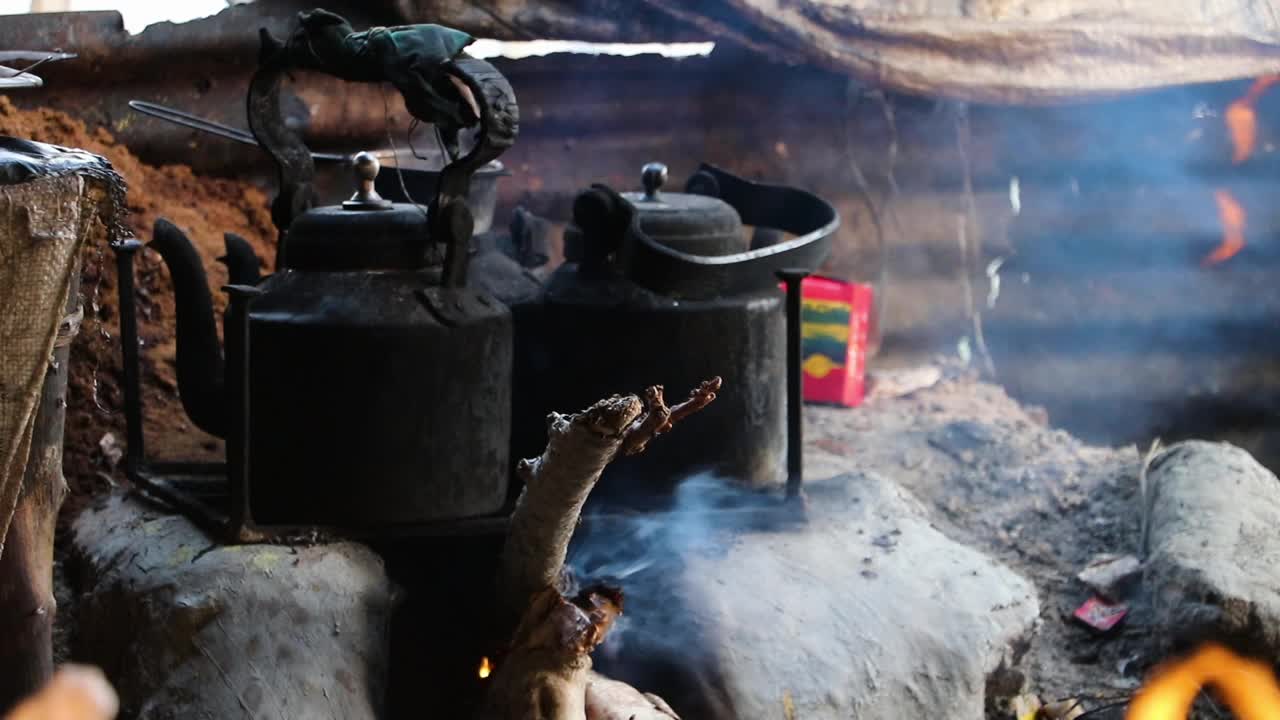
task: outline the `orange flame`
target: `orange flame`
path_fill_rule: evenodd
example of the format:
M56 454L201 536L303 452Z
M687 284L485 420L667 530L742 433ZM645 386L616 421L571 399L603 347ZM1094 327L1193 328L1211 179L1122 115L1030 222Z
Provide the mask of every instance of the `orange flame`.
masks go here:
M1229 104L1224 114L1224 120L1232 148L1232 164L1239 165L1253 155L1257 145L1257 102L1268 89L1280 82L1280 73L1257 78L1245 94ZM1202 261L1205 266L1222 263L1237 254L1244 246L1244 231L1246 223L1246 213L1238 201L1226 190L1217 190L1215 195L1223 228L1223 239L1220 245Z
M1255 107L1257 102L1270 87L1280 82L1280 75L1268 75L1257 78L1245 95L1229 104L1224 115L1224 119L1233 148L1232 162L1237 165L1242 163L1252 155L1256 147L1257 139L1257 116Z
M481 679L486 679L491 675L492 667L489 659L487 656L482 658L478 671L478 677Z
M1247 214L1243 207L1229 191L1219 189L1214 192L1223 231L1222 242L1202 261L1205 266L1220 264L1236 255L1245 245L1244 235L1247 221Z
M1213 686L1234 716L1242 720L1274 720L1280 717L1280 686L1270 667L1265 663L1240 657L1218 645L1208 645L1187 658L1157 670L1156 674L1140 691L1128 708L1125 720L1183 720L1188 717L1194 700L1205 685Z

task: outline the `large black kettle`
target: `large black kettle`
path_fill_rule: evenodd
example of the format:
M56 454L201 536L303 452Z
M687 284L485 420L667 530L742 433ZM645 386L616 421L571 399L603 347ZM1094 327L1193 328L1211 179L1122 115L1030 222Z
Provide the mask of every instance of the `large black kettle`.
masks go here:
M507 496L509 439L511 422L512 324L509 310L489 294L467 287L467 262L473 222L466 200L470 176L509 147L517 131L517 110L510 84L487 63L460 55L440 68L449 79L441 87L464 86L474 104L475 145L444 168L430 207L386 201L375 190L380 164L370 152L355 156L355 193L342 205L312 208L310 154L279 115L278 91L290 58L282 51L256 75L250 94L250 126L281 170L281 191L273 210L282 238L275 272L252 286L236 268L237 250L227 246L233 281L225 324L225 362L218 342L205 273L187 239L174 226L159 224L151 247L161 253L173 276L177 296L179 392L194 424L225 439L234 502L237 490L253 524L265 526L330 526L375 533L499 512Z
M714 472L755 488L781 484L786 475L787 357L785 297L776 273L784 269L813 270L825 259L839 217L832 206L817 196L795 188L753 183L706 164L688 181L684 194L665 191L666 167L653 162L642 170L643 192L618 193L599 184L579 195L574 204L574 221L565 235L567 262L552 274L538 303L531 307L517 306L516 455L533 453L542 440L535 418L557 408L581 406L609 393L636 392L655 382L670 388L691 388L708 377L721 376L724 384L716 402L641 455L617 460L606 472L596 496L597 501L639 507L665 501L673 484L697 471ZM744 225L780 230L791 237L776 244L751 250Z

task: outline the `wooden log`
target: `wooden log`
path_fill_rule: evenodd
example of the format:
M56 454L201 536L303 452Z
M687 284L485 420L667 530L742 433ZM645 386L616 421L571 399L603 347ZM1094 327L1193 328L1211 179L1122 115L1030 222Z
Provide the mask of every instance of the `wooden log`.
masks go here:
M1220 356L1191 357L1179 350L1130 347L1125 350L1066 353L1038 346L1024 337L1020 341L988 332L988 343L994 360L997 381L1019 402L1044 407L1052 423L1087 441L1111 444L1148 441L1153 437L1205 437L1228 429L1275 427L1273 418L1280 412L1280 374L1271 355L1239 356L1224 351Z
M79 323L67 321L71 311L78 307L78 258L94 214L92 201L104 187L74 172L105 178L109 166L92 156L48 146L32 150L12 145L12 150L37 172L35 178L0 185L0 308L0 336L6 343L0 362L0 636L6 639L0 647L0 711L43 685L52 671L51 636L55 606L52 584L54 526L65 490L61 469L62 436L70 339ZM58 162L60 175L40 176L43 162Z
M1241 640L1268 658L1280 651L1280 547L1275 529L1280 520L1280 480L1243 450L1228 444L1197 441L1176 444L1154 456L1146 470L1143 508L1146 529L1144 582L1152 600L1152 616L1157 636L1166 641L1201 641L1206 638Z
M1038 346L1058 348L1070 352L1119 351L1135 351L1147 346L1177 350L1199 356L1217 354L1224 351L1258 354L1277 348L1270 331L1280 313L1280 293L1275 292L1274 267L1249 265L1247 258L1240 257L1222 266L1204 269L1196 265L1179 269L1133 267L1116 269L1096 268L1073 275L1022 271L1020 262L1010 262L1001 268L998 298L983 314L992 329L1023 340L1036 338Z
M1020 212L1009 220L1007 241L1021 271L1059 275L1094 274L1110 270L1195 269L1222 241L1224 232L1215 193L1227 191L1245 212L1244 252L1229 265L1270 266L1280 262L1280 245L1271 240L1280 228L1280 216L1272 201L1278 189L1274 179L1241 179L1217 184L1186 178L1176 182L1138 184L1128 187L1064 182L1051 186L1035 183L1021 183Z
M639 454L656 435L668 432L674 423L714 401L722 381L717 376L694 389L688 400L668 409L661 385L647 389L644 402L634 395L610 397L575 415L551 414L548 418L548 443L541 457L521 461L517 469L525 487L512 515L498 581L508 608L508 621L524 616L536 595L548 588L561 588L564 561L585 500L605 468L619 453Z
M872 182L883 183L892 136L880 103L863 98L845 74L778 62L776 56L745 53L722 45L708 58L604 57L565 54L494 62L517 89L522 109L522 145L537 136L580 145L586 156L626 134L657 149L664 135L696 138L703 146L732 145L734 164L768 159L779 140L794 152L809 145L812 157L790 161L820 177L855 155ZM237 5L216 16L178 25L160 24L134 37L124 32L118 12L13 17L0 27L0 45L59 47L81 54L79 61L51 64L42 71L47 86L38 94L14 96L14 103L65 108L92 123L108 126L150 162L185 162L203 170L237 175L263 154L136 115L126 101L141 97L243 127L243 93L256 60L258 27L284 33L297 10L311 6L290 0ZM1268 122L1280 105L1280 95L1264 95L1257 110L1260 121L1257 156L1244 166L1233 166L1221 116L1226 105L1245 92L1248 82L1224 82L1151 92L1117 100L1050 108L975 106L970 109L971 138L968 158L976 187L1006 191L1010 177L1048 184L1076 179L1118 186L1153 181L1274 177L1280 128ZM290 113L318 149L335 144L353 149L386 142L386 113L381 89L302 75L296 88L304 99ZM959 187L963 178L953 113L935 99L892 96L897 134L896 172L903 187ZM361 28L407 16L392 6L329 6ZM468 3L453 2L427 19L468 29L468 21L448 15L453 9L486 25L495 16ZM185 71L178 75L155 74L153 68L180 61ZM526 4L512 1L492 10L499 18ZM570 157L542 152L542 158L561 156L556 173L573 168ZM405 124L394 96L389 107L398 128ZM607 15L606 26L629 13ZM472 28L479 36L502 37Z
M67 317L60 326L52 360L46 373L36 412L22 492L0 554L0 637L8 638L0 647L0 711L42 687L53 674L52 634L57 608L53 587L54 536L58 512L68 491L62 472L62 454L70 344L78 330L80 313L79 274L77 266L66 304Z
M1153 436L1186 437L1263 424L1280 409L1280 378L1273 359L1280 346L1273 328L1280 309L1280 296L1274 291L1274 270L1267 264L1253 265L1243 256L1211 269L1190 262L1179 268L1160 266L1091 267L1087 269L1021 272L1025 254L1001 268L1000 292L994 307L983 309L985 335L996 369L996 378L1020 401L1046 407L1053 422L1088 440L1111 442L1142 442Z
M588 588L571 599L565 597L564 561L585 500L607 464L618 455L641 453L654 438L713 401L722 381L717 377L696 388L685 402L667 408L660 385L647 389L644 402L634 395L609 397L574 415L551 414L548 418L548 443L541 457L521 461L518 470L526 485L511 519L497 583L506 608L500 623L516 620L509 648L490 683L481 717L485 720L579 720L587 717L588 693L592 681L590 652L602 641L622 607L621 592L612 588ZM633 706L635 695L597 686L595 698L596 718L612 717ZM674 713L665 713L665 703L654 702L646 715L627 717L674 717Z

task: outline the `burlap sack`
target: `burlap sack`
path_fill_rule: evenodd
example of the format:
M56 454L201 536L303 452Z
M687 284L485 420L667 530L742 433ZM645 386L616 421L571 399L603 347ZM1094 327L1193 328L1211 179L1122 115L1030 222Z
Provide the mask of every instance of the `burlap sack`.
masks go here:
M66 174L52 177L40 177L18 184L0 184L0 553L19 496L30 452L36 409L59 327L63 318L78 255L94 215L89 189L90 181L80 175Z

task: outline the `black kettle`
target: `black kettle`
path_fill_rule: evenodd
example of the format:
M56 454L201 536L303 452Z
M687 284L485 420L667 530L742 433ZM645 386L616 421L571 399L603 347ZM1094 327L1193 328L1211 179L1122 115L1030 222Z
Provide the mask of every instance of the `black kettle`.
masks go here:
M179 390L188 415L200 428L226 439L232 503L243 524L277 527L333 527L371 534L412 532L412 527L489 515L500 510L507 498L513 334L510 310L490 295L467 286L472 220L466 201L469 177L509 147L517 131L517 110L510 84L488 64L462 55L443 70L467 88L477 105L475 146L443 169L430 207L386 201L375 190L380 165L373 153L359 153L353 164L357 188L349 200L337 206L309 208L310 155L279 115L278 86L288 64L280 62L259 69L250 94L251 127L281 169L281 194L274 209L282 238L275 272L254 285L232 284L225 324L225 363L220 349L204 270L188 240L170 224L159 225L151 247L160 253L171 271L177 296ZM243 254L228 246L228 265ZM245 272L233 272L233 282L244 282Z
M816 195L794 188L750 182L707 164L690 178L683 193L666 192L667 167L653 162L642 170L643 192L618 193L598 184L575 198L574 222L565 232L566 262L549 277L535 308L517 306L516 433L514 456L531 454L543 440L536 419L552 409L581 406L609 393L636 392L655 382L670 388L691 388L709 377L722 376L723 388L713 404L643 454L611 463L593 499L640 509L665 502L675 483L698 471L713 472L757 489L781 484L786 477L787 419L787 348L785 296L776 273L784 269L813 270L826 258L839 218L833 207ZM744 225L782 230L790 239L753 249Z

